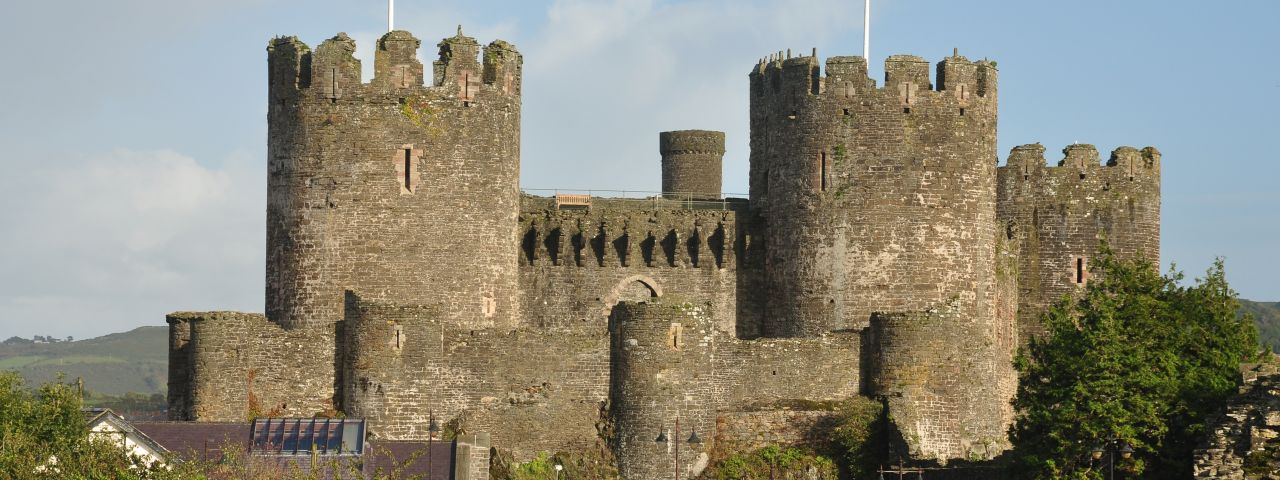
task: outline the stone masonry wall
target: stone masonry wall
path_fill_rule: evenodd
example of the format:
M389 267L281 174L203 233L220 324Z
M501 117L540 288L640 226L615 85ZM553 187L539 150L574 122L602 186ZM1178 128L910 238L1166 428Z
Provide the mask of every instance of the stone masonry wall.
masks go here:
M1019 322L1024 340L1040 331L1038 315L1055 302L1083 287L1088 282L1090 259L1096 256L1103 238L1117 255L1128 259L1143 255L1159 266L1160 243L1160 153L1150 146L1141 151L1126 146L1115 149L1105 165L1100 164L1095 146L1082 144L1070 145L1063 150L1065 157L1054 167L1046 166L1043 145L1031 144L1013 148L1006 165L998 168L998 217L1005 230L1020 243L1019 282Z
M878 88L867 75L866 60L859 57L828 58L824 77L817 57L784 58L779 55L757 65L751 72L751 205L761 211L767 223L765 272L769 296L763 333L767 336L794 336L865 327L873 311L913 310L954 297L970 318L992 319L994 280L996 70L990 62L971 62L957 54L939 63L937 89L930 81L930 65L918 57L898 55L887 58L885 88Z
M263 315L235 312L179 312L168 315L172 336L181 336L181 330L188 329L187 356L180 362L186 365L187 387L170 393L170 418L175 420L242 421L254 414L269 416L308 416L334 409L335 334L333 330L288 330L266 320Z

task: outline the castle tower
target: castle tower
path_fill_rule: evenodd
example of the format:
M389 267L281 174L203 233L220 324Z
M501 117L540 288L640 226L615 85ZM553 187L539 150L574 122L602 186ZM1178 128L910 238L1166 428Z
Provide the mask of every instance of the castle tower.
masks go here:
M992 64L954 55L937 64L937 85L931 82L929 64L917 56L895 55L885 60L885 87L877 88L862 57L828 58L825 77L816 57L781 58L781 54L757 65L751 74L751 202L767 222L765 278L770 294L762 328L765 336L812 336L826 331L871 328L879 347L866 353L881 368L872 374L871 393L889 399L889 417L907 443L904 448L915 459L989 458L1003 448L987 443L1004 438L1010 378L1009 351L1012 315L997 315L995 191L996 187L996 71ZM947 363L957 351L973 356L972 361ZM925 366L913 360L932 356L940 361ZM968 395L991 387L992 395Z
M443 320L472 328L513 327L519 317L516 279L517 251L509 247L517 242L521 55L509 44L497 40L484 49L482 62L478 42L459 33L441 42L431 84L424 86L424 66L415 58L420 41L405 31L392 31L379 39L375 53L375 77L362 84L354 41L342 33L311 51L295 38L275 39L269 48L270 79L266 312L270 320L288 328L329 325L343 318L343 291L357 291L370 300L421 305L443 305Z
M937 64L937 87L930 81L929 64L919 57L900 55L886 59L886 86L879 88L868 78L866 60L857 56L828 58L824 77L817 57L781 58L781 54L758 64L750 75L751 169L751 203L767 221L765 271L770 296L762 332L768 336L806 336L825 331L866 327L872 312L920 310L956 296L966 318L991 319L994 300L996 121L996 70L990 62L972 62L957 54Z
M611 314L611 360L610 411L614 427L613 445L621 477L627 479L647 479L664 478L672 474L673 467L679 469L681 478L695 478L707 464L715 422L712 380L714 343L713 323L703 307L686 303L660 303L655 300L649 303L620 302ZM695 432L701 443L689 442ZM677 447L679 451L679 462L675 464Z
M662 191L674 197L717 200L721 198L722 178L722 161L725 150L725 132L698 130L660 132L660 151L662 159Z
M1142 255L1159 266L1160 244L1160 152L1151 146L1140 150L1130 147L1120 147L1112 151L1105 165L1100 162L1099 152L1093 145L1075 144L1063 149L1063 158L1053 167L1047 166L1044 147L1038 143L1013 147L1005 166L998 168L998 217L1002 226L1020 244L1018 272L1019 299L1018 314L1020 337L1026 339L1041 332L1038 315L1062 297L1084 288L1089 282L1091 259L1096 256L1104 238L1114 253L1124 259Z

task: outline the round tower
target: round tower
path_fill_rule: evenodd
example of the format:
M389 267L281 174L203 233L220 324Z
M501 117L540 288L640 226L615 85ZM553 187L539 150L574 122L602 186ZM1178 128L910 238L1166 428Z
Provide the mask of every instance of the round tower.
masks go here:
M614 429L613 445L621 477L625 479L651 479L668 477L676 467L681 478L695 478L707 464L715 422L711 381L714 338L711 317L704 307L686 303L653 303L622 302L616 305L611 316L611 366L610 411Z
M660 132L660 152L662 160L662 192L670 197L716 200L721 199L722 177L722 161L725 150L725 132L699 130L676 131Z
M1006 388L1012 375L1002 336L1012 334L1012 315L997 315L995 190L996 184L996 70L990 62L972 62L956 54L936 64L936 85L931 79L929 63L919 57L900 55L887 58L883 88L868 77L866 60L857 56L827 59L825 76L816 57L783 58L780 54L758 64L751 74L751 203L765 219L767 305L762 328L766 336L812 336L826 331L871 328L880 348L868 351L874 393L889 398L889 412L912 458L946 460L999 452L1008 419L1002 408L1009 400Z
M269 49L270 72L267 297L267 317L289 328L327 325L342 319L344 290L358 291L372 300L401 304L442 304L442 320L471 328L513 327L519 317L516 278L518 242L521 55L509 44L498 40L484 48L461 33L439 42L440 56L428 73L415 55L421 42L406 31L392 31L378 40L375 51L375 75L370 83L362 83L353 40L342 34L324 42L313 53L295 39L276 39Z
M762 333L771 336L807 336L826 331L866 327L872 312L918 310L956 296L971 318L991 318L994 300L996 121L995 68L988 62L973 63L957 54L937 64L937 87L931 82L928 62L913 56L892 56L885 62L886 85L880 89L867 75L867 64L861 56L828 58L824 77L817 57L773 58L758 64L751 74L751 203L767 219L765 276L770 292Z
M890 444L890 457L935 460L945 463L950 459L992 459L1009 447L1006 433L1013 414L1008 406L1013 392L1006 380L1016 378L1012 370L1012 349L995 342L977 339L994 339L1003 334L991 322L975 322L961 314L953 302L922 311L872 314L868 336L871 361L866 376L870 394L885 399L898 441ZM961 338L965 341L949 342L949 338Z

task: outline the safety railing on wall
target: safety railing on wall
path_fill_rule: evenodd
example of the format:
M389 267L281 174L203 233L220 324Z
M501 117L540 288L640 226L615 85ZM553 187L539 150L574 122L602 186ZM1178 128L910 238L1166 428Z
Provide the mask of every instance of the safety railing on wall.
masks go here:
M703 210L712 209L728 210L734 202L746 202L747 194L724 193L720 195L688 192L658 192L654 191L574 189L523 189L524 193L531 196L546 199L557 208L591 208L595 206L610 206L638 208Z

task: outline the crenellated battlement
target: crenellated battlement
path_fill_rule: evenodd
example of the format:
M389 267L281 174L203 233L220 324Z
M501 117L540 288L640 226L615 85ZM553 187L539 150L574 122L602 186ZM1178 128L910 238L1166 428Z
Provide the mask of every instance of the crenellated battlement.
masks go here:
M952 99L965 103L993 99L997 90L997 71L994 62L984 60L973 62L957 52L936 64L936 82L932 81L929 63L924 58L912 55L892 55L885 60L885 81L882 87L868 76L867 60L859 56L840 56L828 58L825 63L826 76L822 76L822 63L816 55L791 57L788 51L774 54L759 61L750 72L752 94L759 97L833 94L843 98L865 97L875 92L879 95L891 94L899 96L904 104L910 105L933 98Z
M422 42L409 32L400 30L390 32L378 39L375 51L374 79L367 83L361 79L361 62L355 58L356 42L343 32L324 41L313 51L303 42L294 36L274 38L268 45L271 99L278 103L288 99L311 98L336 102L346 97L361 97L376 93L395 93L406 90L423 89L436 89L464 101L473 101L485 91L494 91L504 95L519 95L522 64L522 56L512 44L498 39L482 48L475 38L464 36L460 28L455 36L443 39L439 44L439 59L433 62L431 83L427 85L424 67L416 56Z
M1115 177L1131 180L1144 179L1159 180L1161 154L1156 148L1148 146L1140 150L1129 146L1122 146L1114 149L1105 163L1100 161L1099 150L1092 144L1073 144L1063 148L1063 157L1053 166L1049 166L1043 145L1036 143L1017 146L1012 149L1005 165L998 168L999 176L1014 179L1019 177L1023 180L1038 180L1043 177L1068 179L1075 178L1083 180L1089 178L1091 174L1100 174L1108 178Z

